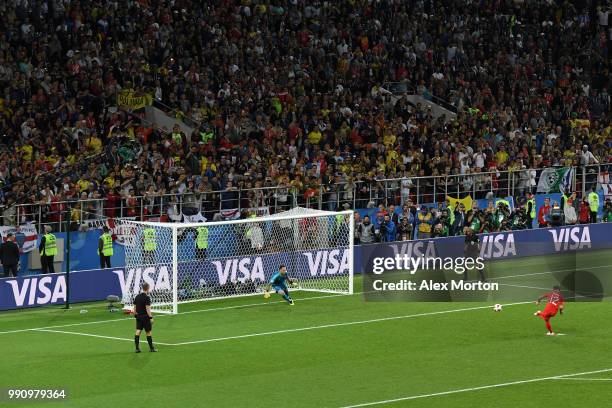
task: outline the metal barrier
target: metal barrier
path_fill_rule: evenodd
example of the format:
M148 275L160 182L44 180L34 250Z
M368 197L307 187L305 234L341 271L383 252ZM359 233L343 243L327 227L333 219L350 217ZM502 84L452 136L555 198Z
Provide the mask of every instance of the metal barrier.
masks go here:
M334 184L301 187L285 184L273 187L249 188L236 188L220 191L202 191L179 194L162 194L153 193L142 196L129 196L109 195L105 198L56 202L20 204L3 209L0 219L3 225L16 225L28 222L36 223L38 228L50 224L56 232L66 229L66 218L70 217L70 225L76 229L85 222L110 218L132 218L142 220L178 220L181 214L192 215L200 213L210 220L218 213L224 210L236 210L243 211L250 208L269 207L271 214L297 206L327 210L374 207L380 205L401 205L409 200L414 203L444 202L446 196L461 197L469 195L476 199L482 199L492 192L496 197L519 196L536 191L538 179L543 169L526 169L514 171L501 171L452 175L384 179L368 181L358 180ZM589 189L598 182L599 176L612 168L612 163L573 168L572 190L587 194Z

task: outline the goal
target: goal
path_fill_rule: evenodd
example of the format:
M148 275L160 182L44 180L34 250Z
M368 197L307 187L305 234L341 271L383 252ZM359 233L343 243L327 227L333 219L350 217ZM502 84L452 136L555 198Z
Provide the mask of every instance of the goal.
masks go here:
M159 313L178 313L178 304L241 296L250 296L262 293L272 274L283 264L287 267L289 277L297 279L297 286L292 290L353 294L353 249L354 219L351 211L333 212L302 208L298 207L272 216L217 222L187 223L160 223L123 220L119 221L126 237L125 244L125 263L122 286L122 300L126 308L131 308L133 299L139 292L143 283L149 283L153 310Z

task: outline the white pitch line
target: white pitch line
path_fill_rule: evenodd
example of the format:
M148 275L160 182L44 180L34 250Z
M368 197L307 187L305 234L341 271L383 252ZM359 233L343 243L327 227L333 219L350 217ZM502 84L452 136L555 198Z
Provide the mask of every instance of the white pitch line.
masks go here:
M612 371L612 368L577 373L546 377L542 377L525 380L514 381L510 382L460 389L446 391L428 394L422 394L385 400L362 403L344 406L341 408L356 408L370 406L387 404L396 402L413 400L462 393L509 386L532 383L578 376L608 372Z
M549 290L552 288L548 287L548 288L537 287L522 285L505 284L499 283L500 286L506 286L511 287L524 288L540 290Z
M489 309L493 306L488 305L469 308L455 309L441 311L420 313L416 314L395 316L373 319L345 322L296 328L248 334L215 338L176 343L171 344L177 346L215 342L229 340L263 336L286 333L298 332L338 327L367 324L388 321L399 320L418 317L437 315L484 309ZM521 302L506 304L503 306L509 306L533 303L530 301L528 302Z
M559 377L555 378L552 379L556 380L564 380L583 381L612 381L612 378L564 378Z
M557 273L570 272L574 272L576 271L575 267L574 269L556 270L544 272L531 273L507 276L494 277L489 279L490 280L509 279L517 277L534 276L539 275L543 275ZM597 266L589 267L589 269L593 269L606 268L612 266L612 265L600 265L602 266Z
M85 333L65 331L56 330L40 329L36 329L31 331L44 332L54 333L83 336L99 338L106 339L126 341L133 342L135 339L129 339L117 337L100 335ZM165 345L169 345L171 344L159 342L155 341L156 344Z

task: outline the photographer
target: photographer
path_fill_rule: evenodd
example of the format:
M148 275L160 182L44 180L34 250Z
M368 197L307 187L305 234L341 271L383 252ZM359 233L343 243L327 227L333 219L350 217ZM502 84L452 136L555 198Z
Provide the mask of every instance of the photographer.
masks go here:
M610 198L606 198L603 208L603 214L602 221L605 222L612 222L612 202Z
M475 203L474 206L468 213L466 221L467 225L476 233L480 232L483 224L483 214Z
M413 226L409 221L407 217L402 217L398 227L397 226L398 232L398 237L400 241L408 241L412 239L414 227Z
M561 208L557 202L554 202L552 208L550 212L550 226L556 227L565 225L564 224L564 214Z
M464 257L474 259L480 257L480 242L479 238L471 228L467 228L464 243ZM481 282L485 282L486 278L484 269L479 269L480 279ZM464 281L469 281L467 267L464 273Z
M466 219L465 210L465 206L462 204L458 204L457 208L454 212L454 219L451 225L450 232L449 230L450 235L459 235L463 234L463 229L465 225Z
M495 230L500 231L506 230L510 230L508 224L508 220L510 215L510 211L508 205L504 202L498 202L497 207L494 214L494 223L493 223Z
M510 219L511 230L522 230L527 228L527 221L528 223L527 215L523 207L518 207L513 213Z
M375 237L374 226L371 224L370 217L365 215L362 222L358 224L356 230L359 240L361 244L369 244L375 242Z
M392 242L396 240L397 233L395 224L391 221L390 216L386 214L383 221L380 225L380 242Z
M443 209L440 216L436 221L435 220L432 234L432 238L439 237L448 237L450 234L450 230L451 226L450 222L450 218L448 215L448 209Z

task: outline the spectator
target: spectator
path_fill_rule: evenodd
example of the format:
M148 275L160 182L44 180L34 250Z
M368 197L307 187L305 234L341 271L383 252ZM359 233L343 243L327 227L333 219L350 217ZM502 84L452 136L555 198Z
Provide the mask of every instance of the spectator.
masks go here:
M580 224L586 224L590 222L590 210L588 200L585 196L581 201L579 211L578 220Z
M426 206L422 206L419 213L417 217L418 239L430 238L432 230L433 218L432 214Z

